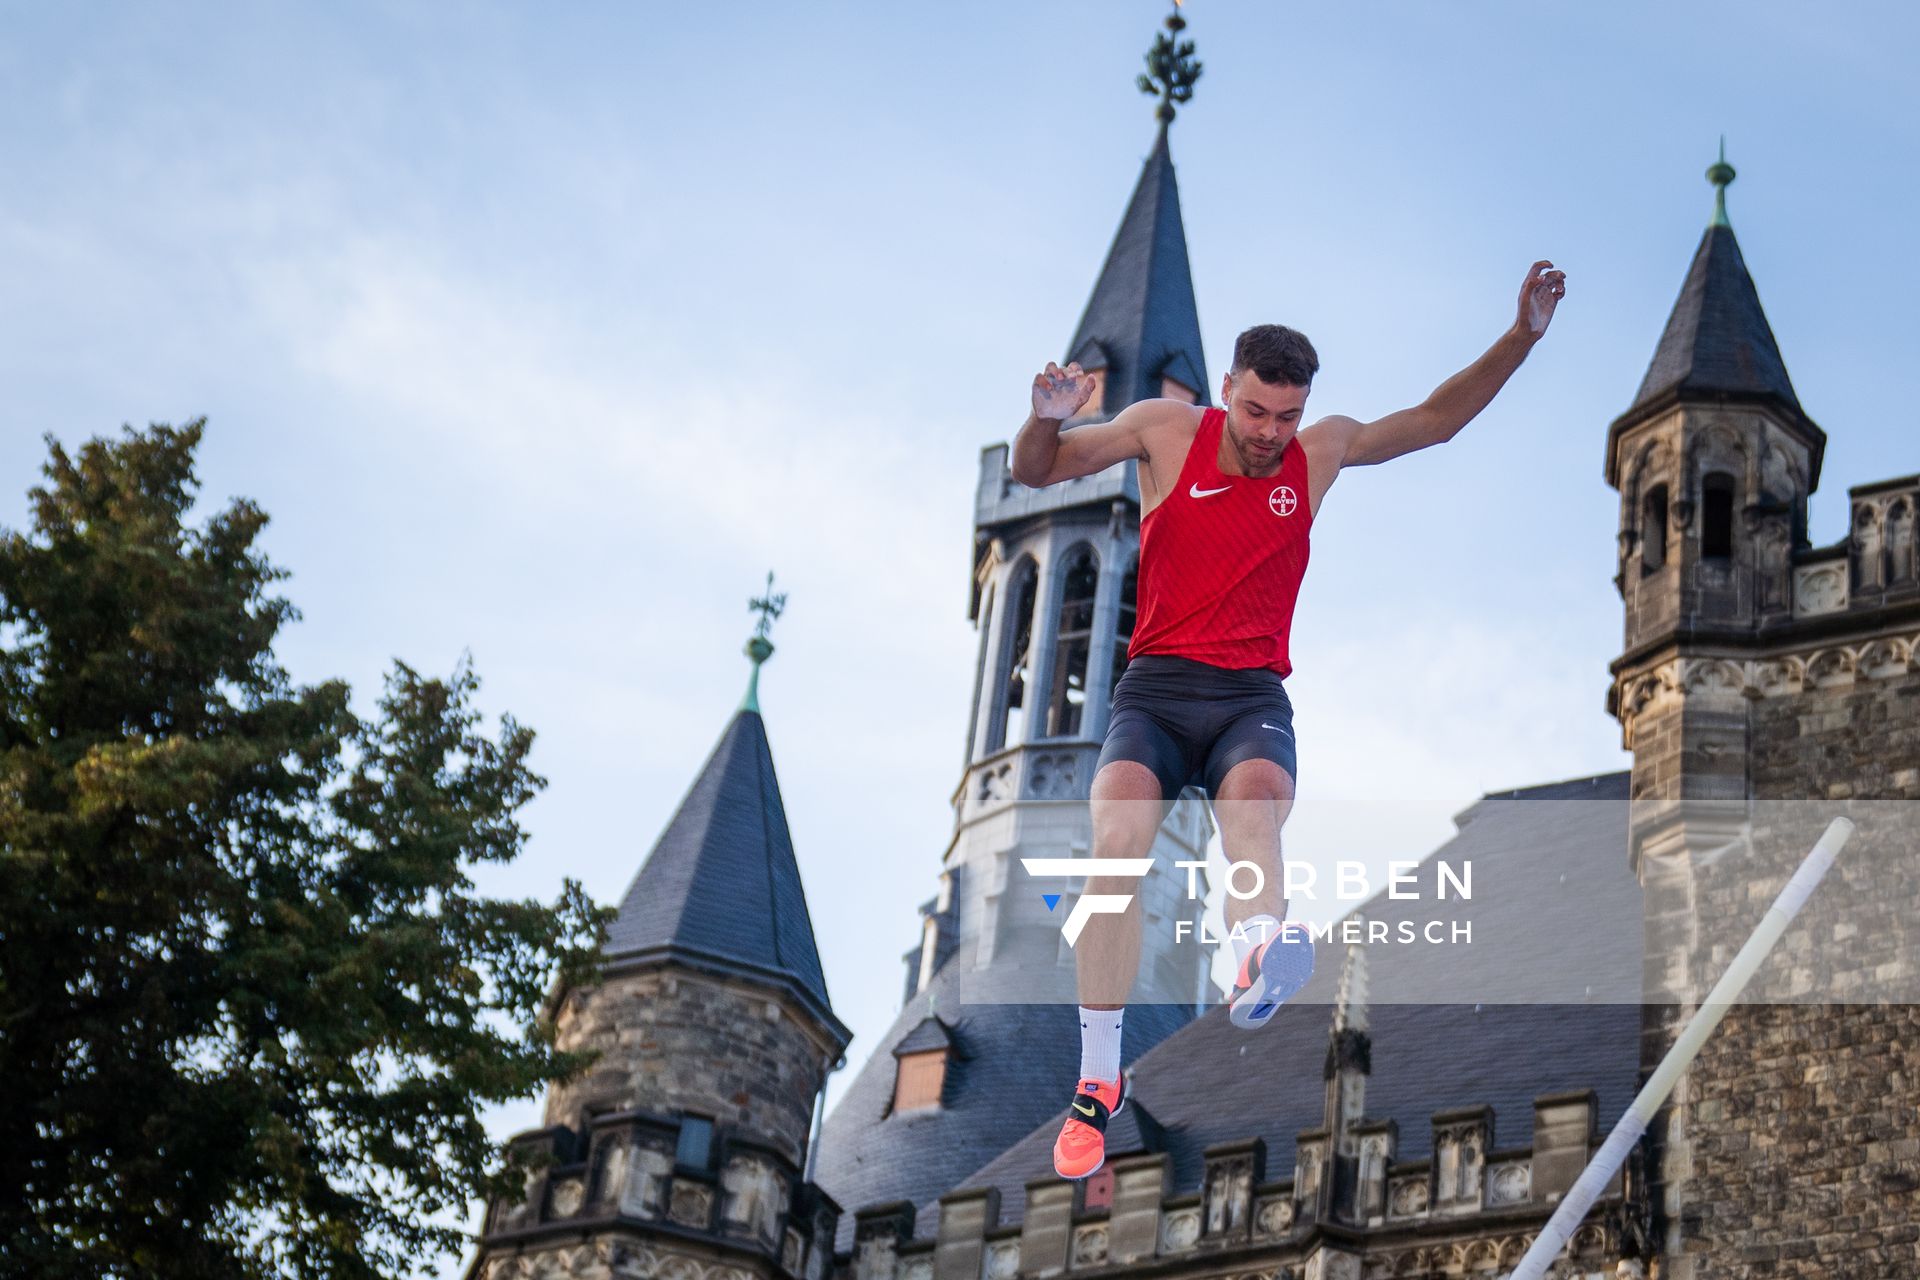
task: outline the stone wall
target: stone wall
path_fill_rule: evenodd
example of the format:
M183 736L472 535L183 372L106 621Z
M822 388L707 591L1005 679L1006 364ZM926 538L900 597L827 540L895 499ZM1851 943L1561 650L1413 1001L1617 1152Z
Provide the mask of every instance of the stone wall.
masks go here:
M1920 971L1920 850L1903 802L1920 801L1920 670L1855 679L1840 670L1785 697L1749 697L1747 773L1753 799L1753 843L1718 859L1695 858L1690 887L1695 928L1690 964L1696 994L1722 971L1843 799L1857 803L1859 829L1834 869L1757 977L1748 997L1793 1003L1749 1003L1731 1011L1696 1061L1664 1120L1662 1173L1656 1203L1672 1188L1669 1279L1772 1277L1920 1277L1920 1005L1871 1002L1877 994L1910 995ZM1669 1042L1684 1010L1653 1009L1655 1050ZM1858 993L1858 1003L1833 1004L1834 993Z
M588 1112L639 1110L660 1114L694 1113L765 1143L797 1166L802 1166L814 1099L828 1068L827 1047L789 1005L762 989L674 966L612 976L600 986L571 993L557 1020L560 1048L600 1048L604 1057L580 1079L549 1091L545 1123L583 1130Z

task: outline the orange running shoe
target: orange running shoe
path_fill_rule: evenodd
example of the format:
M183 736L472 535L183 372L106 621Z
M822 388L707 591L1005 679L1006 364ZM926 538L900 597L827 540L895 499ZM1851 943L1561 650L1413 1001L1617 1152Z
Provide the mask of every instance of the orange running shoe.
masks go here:
M1109 1082L1089 1077L1080 1080L1076 1086L1072 1108L1054 1147L1054 1162L1057 1173L1063 1178L1078 1180L1089 1176L1102 1167L1105 1157L1105 1130L1109 1119L1124 1109L1125 1088L1124 1077Z

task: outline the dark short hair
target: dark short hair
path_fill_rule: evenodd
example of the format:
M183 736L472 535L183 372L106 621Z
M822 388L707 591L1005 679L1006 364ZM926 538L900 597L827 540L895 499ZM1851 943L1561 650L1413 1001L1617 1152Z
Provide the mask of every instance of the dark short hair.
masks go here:
M1236 340L1231 372L1236 374L1249 369L1266 383L1309 386L1319 367L1317 354L1308 339L1298 331L1279 324L1262 324L1245 330Z

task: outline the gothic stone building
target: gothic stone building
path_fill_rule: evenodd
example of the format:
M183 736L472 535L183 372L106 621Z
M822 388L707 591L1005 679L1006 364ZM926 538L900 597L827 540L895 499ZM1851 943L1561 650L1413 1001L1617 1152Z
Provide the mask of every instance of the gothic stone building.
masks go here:
M1128 1028L1130 1104L1109 1130L1109 1165L1081 1184L1051 1174L1058 1099L1076 1072L1070 953L1017 858L1087 855L1085 794L1131 622L1139 495L1131 464L1037 493L1011 481L1002 445L982 457L972 601L981 641L953 838L907 954L902 1012L817 1131L820 1090L849 1040L829 1005L762 722L752 703L737 716L626 895L599 986L563 993L557 1019L563 1044L604 1049L598 1068L549 1096L546 1128L519 1137L553 1158L518 1198L490 1206L471 1280L565 1276L732 1280L1096 1280L1109 1276L1330 1280L1503 1276L1513 1265L1825 821L1819 803L1920 798L1920 574L1915 571L1920 475L1853 488L1847 538L1813 548L1805 520L1826 437L1799 404L1723 209L1728 168L1714 167L1722 194L1637 396L1608 432L1605 479L1621 493L1618 578L1626 629L1607 700L1634 760L1630 771L1482 797L1420 871L1467 861L1501 892L1461 902L1374 900L1360 914L1389 926L1468 911L1476 947L1350 947L1257 1037L1232 1030L1192 955L1155 943L1193 913L1171 868L1143 881L1148 944ZM1557 1277L1920 1277L1920 1018L1913 1005L1862 997L1735 1008L1555 1266ZM1094 415L1154 394L1205 402L1207 387L1166 129L1161 129L1067 356L1101 373ZM1826 991L1867 991L1916 973L1920 859L1891 825L1867 825L1757 981L1775 997L1803 991L1818 960ZM1551 957L1580 956L1582 986L1529 999L1479 997ZM1156 860L1196 856L1212 828L1192 795L1167 822ZM1496 937L1521 961L1493 974L1468 958Z

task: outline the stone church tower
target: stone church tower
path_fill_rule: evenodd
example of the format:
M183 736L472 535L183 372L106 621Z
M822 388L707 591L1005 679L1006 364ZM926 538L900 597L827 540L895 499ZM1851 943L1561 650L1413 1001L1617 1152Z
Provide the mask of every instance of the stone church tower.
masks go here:
M1800 406L1726 214L1725 189L1735 175L1723 158L1709 170L1717 204L1637 397L1610 429L1605 477L1621 494L1618 585L1625 605L1625 651L1614 663L1609 705L1633 754L1630 850L1646 901L1643 1069L1650 1070L1839 804L1920 799L1920 586L1914 537L1920 475L1853 488L1849 537L1830 548L1808 544L1807 503L1819 479L1825 435ZM1663 1279L1920 1275L1920 1083L1920 1007L1875 998L1891 989L1911 992L1920 967L1920 874L1903 805L1866 804L1853 845L1749 991L1696 1060L1651 1131L1653 1227Z
M470 1280L647 1276L686 1280L822 1280L830 1265L838 1208L806 1178L811 1127L823 1086L851 1038L830 1006L757 697L758 666L773 652L762 627L747 647L756 667L747 697L636 876L610 928L599 985L556 993L559 1047L605 1051L587 1075L549 1091L544 1128L513 1139L551 1155L551 1166L529 1178L524 1197L491 1205Z
M842 1227L841 1249L884 1250L934 1223L939 1195L1062 1108L1076 1080L1079 1050L1074 955L1061 930L1085 880L1029 876L1022 858L1092 858L1088 793L1133 624L1140 495L1133 461L1039 491L1011 477L1007 444L984 449L976 498L970 613L979 633L973 699L949 845L941 857L937 894L922 906L917 936L904 958L903 1009L823 1126L819 1181L845 1206L883 1206ZM1139 399L1162 396L1207 403L1207 380L1169 137L1172 105L1163 101L1158 132L1077 328L1060 357L1093 372L1099 386L1080 421L1102 421ZM1204 859L1213 823L1204 803L1191 792L1175 806L1151 854L1162 865L1140 883L1144 951L1125 1023L1123 1067L1190 1021L1209 996L1212 949L1195 941L1204 901L1189 900L1175 860ZM1009 416L1024 415L1027 387L1009 387ZM1176 943L1176 919L1194 926Z
M1061 923L1080 885L1032 879L1018 864L1019 856L1085 856L1090 852L1089 789L1133 628L1139 539L1139 485L1135 461L1125 461L1097 474L1034 491L1012 479L1007 444L984 449L976 497L971 615L979 633L966 765L954 802L957 835L944 860L943 879L959 887L959 925L944 942L968 949L969 999L1074 999L1072 951L1061 940ZM1174 171L1163 124L1066 356L1093 374L1097 387L1082 416L1065 427L1108 419L1139 399L1164 398L1210 404ZM1175 945L1170 919L1194 912L1173 859L1204 858L1211 822L1196 796L1177 806L1154 851L1166 872L1143 880L1145 923L1138 1001L1194 1008L1206 997L1209 952L1189 941ZM925 985L941 957L940 922L930 919L908 988L909 996ZM1062 891L1057 905L1046 904L1041 889Z

